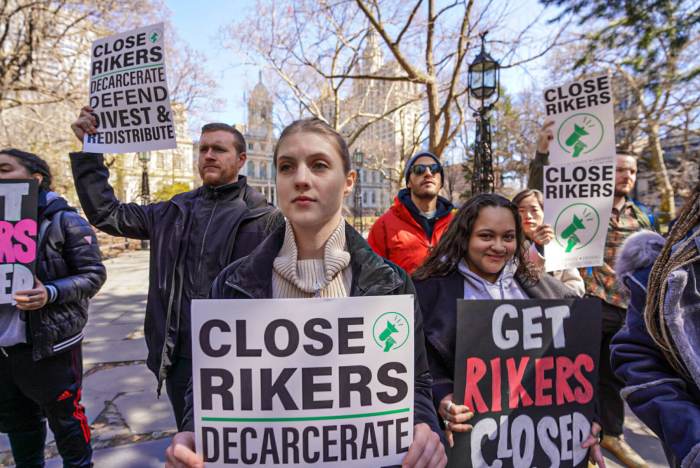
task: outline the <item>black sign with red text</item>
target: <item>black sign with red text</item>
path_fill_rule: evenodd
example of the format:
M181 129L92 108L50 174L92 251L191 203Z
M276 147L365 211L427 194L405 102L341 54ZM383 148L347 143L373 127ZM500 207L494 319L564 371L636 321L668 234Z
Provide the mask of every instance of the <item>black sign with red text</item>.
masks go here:
M37 183L33 180L0 180L0 282L2 286L0 290L0 310L13 308L13 292L32 289L34 285L34 277L37 252L37 214L38 194Z
M458 301L457 314L454 402L467 405L475 414L468 423L474 426L470 432L455 434L455 445L449 456L449 467L476 467L499 466L504 467L559 466L586 467L588 450L581 448L581 443L588 437L594 413L601 331L601 307L598 299L562 300Z

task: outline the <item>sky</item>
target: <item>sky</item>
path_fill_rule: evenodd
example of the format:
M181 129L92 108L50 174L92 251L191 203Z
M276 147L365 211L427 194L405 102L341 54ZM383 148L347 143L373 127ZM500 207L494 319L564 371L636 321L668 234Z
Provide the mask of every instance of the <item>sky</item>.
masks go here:
M243 94L254 86L258 78L258 70L241 64L240 58L235 56L228 50L224 50L218 38L219 29L234 20L237 12L246 11L254 6L255 0L205 0L198 2L187 0L167 0L166 4L171 11L171 20L180 39L191 47L207 55L207 69L219 84L216 97L224 100L222 108L212 109L211 113L205 117L207 121L222 121L228 123L239 123L244 121L245 115Z
M201 117L208 121L221 121L229 123L241 123L245 121L245 106L244 93L249 92L258 80L259 69L242 64L242 59L229 50L224 50L218 38L219 29L236 19L238 15L247 16L251 8L255 8L255 0L205 0L198 2L187 0L166 0L166 4L171 13L171 21L179 37L191 47L205 54L208 60L206 68L219 85L216 97L224 101L222 106ZM517 68L505 70L501 73L501 81L509 92L515 93L527 87L541 75L542 60L527 65L527 71ZM508 16L506 28L515 31L519 30L530 20L532 12L541 11L537 0L520 0L511 6L512 14ZM200 123L196 117L189 125L197 129Z

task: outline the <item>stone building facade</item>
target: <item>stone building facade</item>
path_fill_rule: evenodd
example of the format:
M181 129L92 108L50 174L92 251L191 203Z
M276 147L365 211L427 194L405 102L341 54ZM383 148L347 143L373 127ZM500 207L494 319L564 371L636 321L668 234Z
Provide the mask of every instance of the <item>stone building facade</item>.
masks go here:
M273 162L273 153L276 140L274 136L272 119L273 103L269 92L262 83L262 75L249 96L247 104L247 121L243 132L247 146L247 161L241 173L247 176L247 183L262 193L271 204L277 205L275 185L275 174Z
M403 167L419 139L422 126L422 103L417 85L409 82L372 79L353 79L351 94L340 105L340 120L351 120L341 130L342 134L349 135L373 120L350 147L351 155L358 151L362 154L361 162L352 164L361 171L359 189L362 193L362 214L370 216L385 211L392 204L396 193L403 183ZM357 66L358 75L399 76L404 74L396 61L385 61L376 32L371 30ZM328 97L324 103L322 95L322 112L328 121L333 121L335 108ZM354 211L357 198L353 195L349 200L350 210Z

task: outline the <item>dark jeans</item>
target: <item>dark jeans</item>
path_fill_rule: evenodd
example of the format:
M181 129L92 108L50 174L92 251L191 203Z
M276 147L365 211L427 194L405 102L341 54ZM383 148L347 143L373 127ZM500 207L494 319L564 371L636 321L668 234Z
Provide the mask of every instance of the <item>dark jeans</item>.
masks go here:
M624 325L626 314L626 310L612 305L602 301L602 335L599 366L599 374L598 395L601 424L605 435L618 436L623 433L624 411L624 405L620 392L624 385L622 381L615 376L611 367L610 343L613 337Z
M166 387L166 391L172 407L175 418L178 431L182 431L182 424L185 408L185 395L187 391L188 384L192 376L192 363L191 359L178 356L176 362L171 368L165 383Z
M80 403L82 378L82 354L80 345L56 355L35 362L32 358L31 345L22 344L7 348L0 355L0 428L0 432L8 434L14 459L18 468L43 466L46 430L45 417L55 436L56 445L66 467L91 467L92 449L90 443L90 429L83 407Z

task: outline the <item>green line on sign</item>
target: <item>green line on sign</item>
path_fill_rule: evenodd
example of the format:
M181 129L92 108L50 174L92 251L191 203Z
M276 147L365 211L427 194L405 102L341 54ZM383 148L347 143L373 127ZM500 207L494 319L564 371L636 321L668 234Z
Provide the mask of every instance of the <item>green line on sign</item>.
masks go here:
M202 421L213 422L287 422L310 421L332 420L341 419L351 419L372 417L409 412L411 408L401 408L401 409L370 413L352 414L327 416L309 417L268 418L235 418L213 417L201 417Z
M163 67L163 64L152 64L150 65L146 65L129 68L123 69L118 70L93 76L92 79L95 79L119 73L149 68L154 68Z

